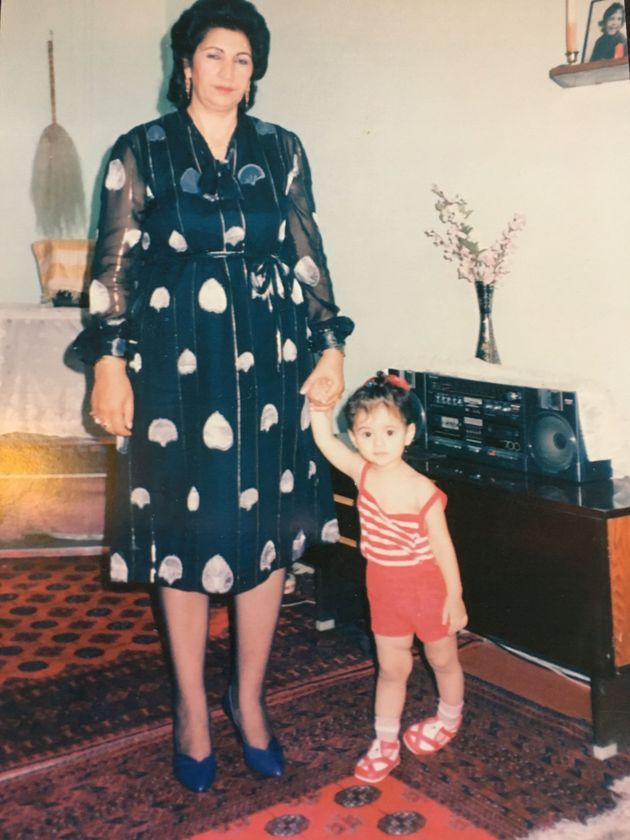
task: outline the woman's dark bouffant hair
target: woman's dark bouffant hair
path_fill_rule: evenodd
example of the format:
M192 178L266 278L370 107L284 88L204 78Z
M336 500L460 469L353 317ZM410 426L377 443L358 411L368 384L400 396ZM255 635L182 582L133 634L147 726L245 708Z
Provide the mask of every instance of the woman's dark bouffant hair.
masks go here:
M210 29L221 28L242 32L248 39L252 48L253 70L248 106L244 101L239 105L239 110L246 110L254 105L256 90L255 81L263 77L267 69L270 41L270 34L264 19L252 3L247 0L198 0L183 13L171 28L171 46L173 58L173 67L167 95L169 100L179 109L186 107L188 103L185 87L184 61L191 61L196 49Z
M386 374L381 370L353 393L344 406L343 412L348 428L352 431L357 415L362 411L369 412L379 404L383 404L399 412L406 426L417 422L417 410L413 392L405 381L396 376Z

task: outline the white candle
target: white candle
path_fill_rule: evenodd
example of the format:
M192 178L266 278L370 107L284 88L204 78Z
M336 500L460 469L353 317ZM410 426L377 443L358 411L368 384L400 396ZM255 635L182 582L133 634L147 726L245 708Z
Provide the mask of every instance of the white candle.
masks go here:
M567 53L573 53L577 52L576 14L575 9L575 0L566 0L566 49Z

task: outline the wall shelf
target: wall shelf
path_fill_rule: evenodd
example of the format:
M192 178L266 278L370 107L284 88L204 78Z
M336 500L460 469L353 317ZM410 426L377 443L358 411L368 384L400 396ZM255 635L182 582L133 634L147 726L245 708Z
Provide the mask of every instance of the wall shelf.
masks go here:
M573 87L597 84L612 81L628 80L630 76L628 61L626 57L615 59L577 64L570 64L560 65L551 69L548 74L552 80L562 87Z

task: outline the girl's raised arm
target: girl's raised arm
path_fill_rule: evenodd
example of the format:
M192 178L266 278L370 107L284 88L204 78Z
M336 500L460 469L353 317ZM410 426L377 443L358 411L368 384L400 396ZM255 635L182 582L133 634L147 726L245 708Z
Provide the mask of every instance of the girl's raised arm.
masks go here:
M334 435L332 420L332 409L325 411L315 410L311 404L311 427L315 442L322 453L332 465L353 479L355 483L359 481L360 475L364 462L361 456L350 449Z

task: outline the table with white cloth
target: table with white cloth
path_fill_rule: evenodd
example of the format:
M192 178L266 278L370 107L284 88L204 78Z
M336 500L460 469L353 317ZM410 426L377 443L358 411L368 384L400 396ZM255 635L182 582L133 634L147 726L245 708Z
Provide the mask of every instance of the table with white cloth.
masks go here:
M16 546L43 536L60 540L80 540L84 545L102 539L104 514L106 442L90 419L87 395L88 369L68 351L81 328L85 311L77 307L58 307L40 304L1 304L0 309L0 546Z
M77 360L68 359L68 348L82 328L83 310L77 307L57 307L38 304L2 304L0 311L0 434L19 433L67 437L91 437L86 425L87 414L84 409L86 394L86 368Z

